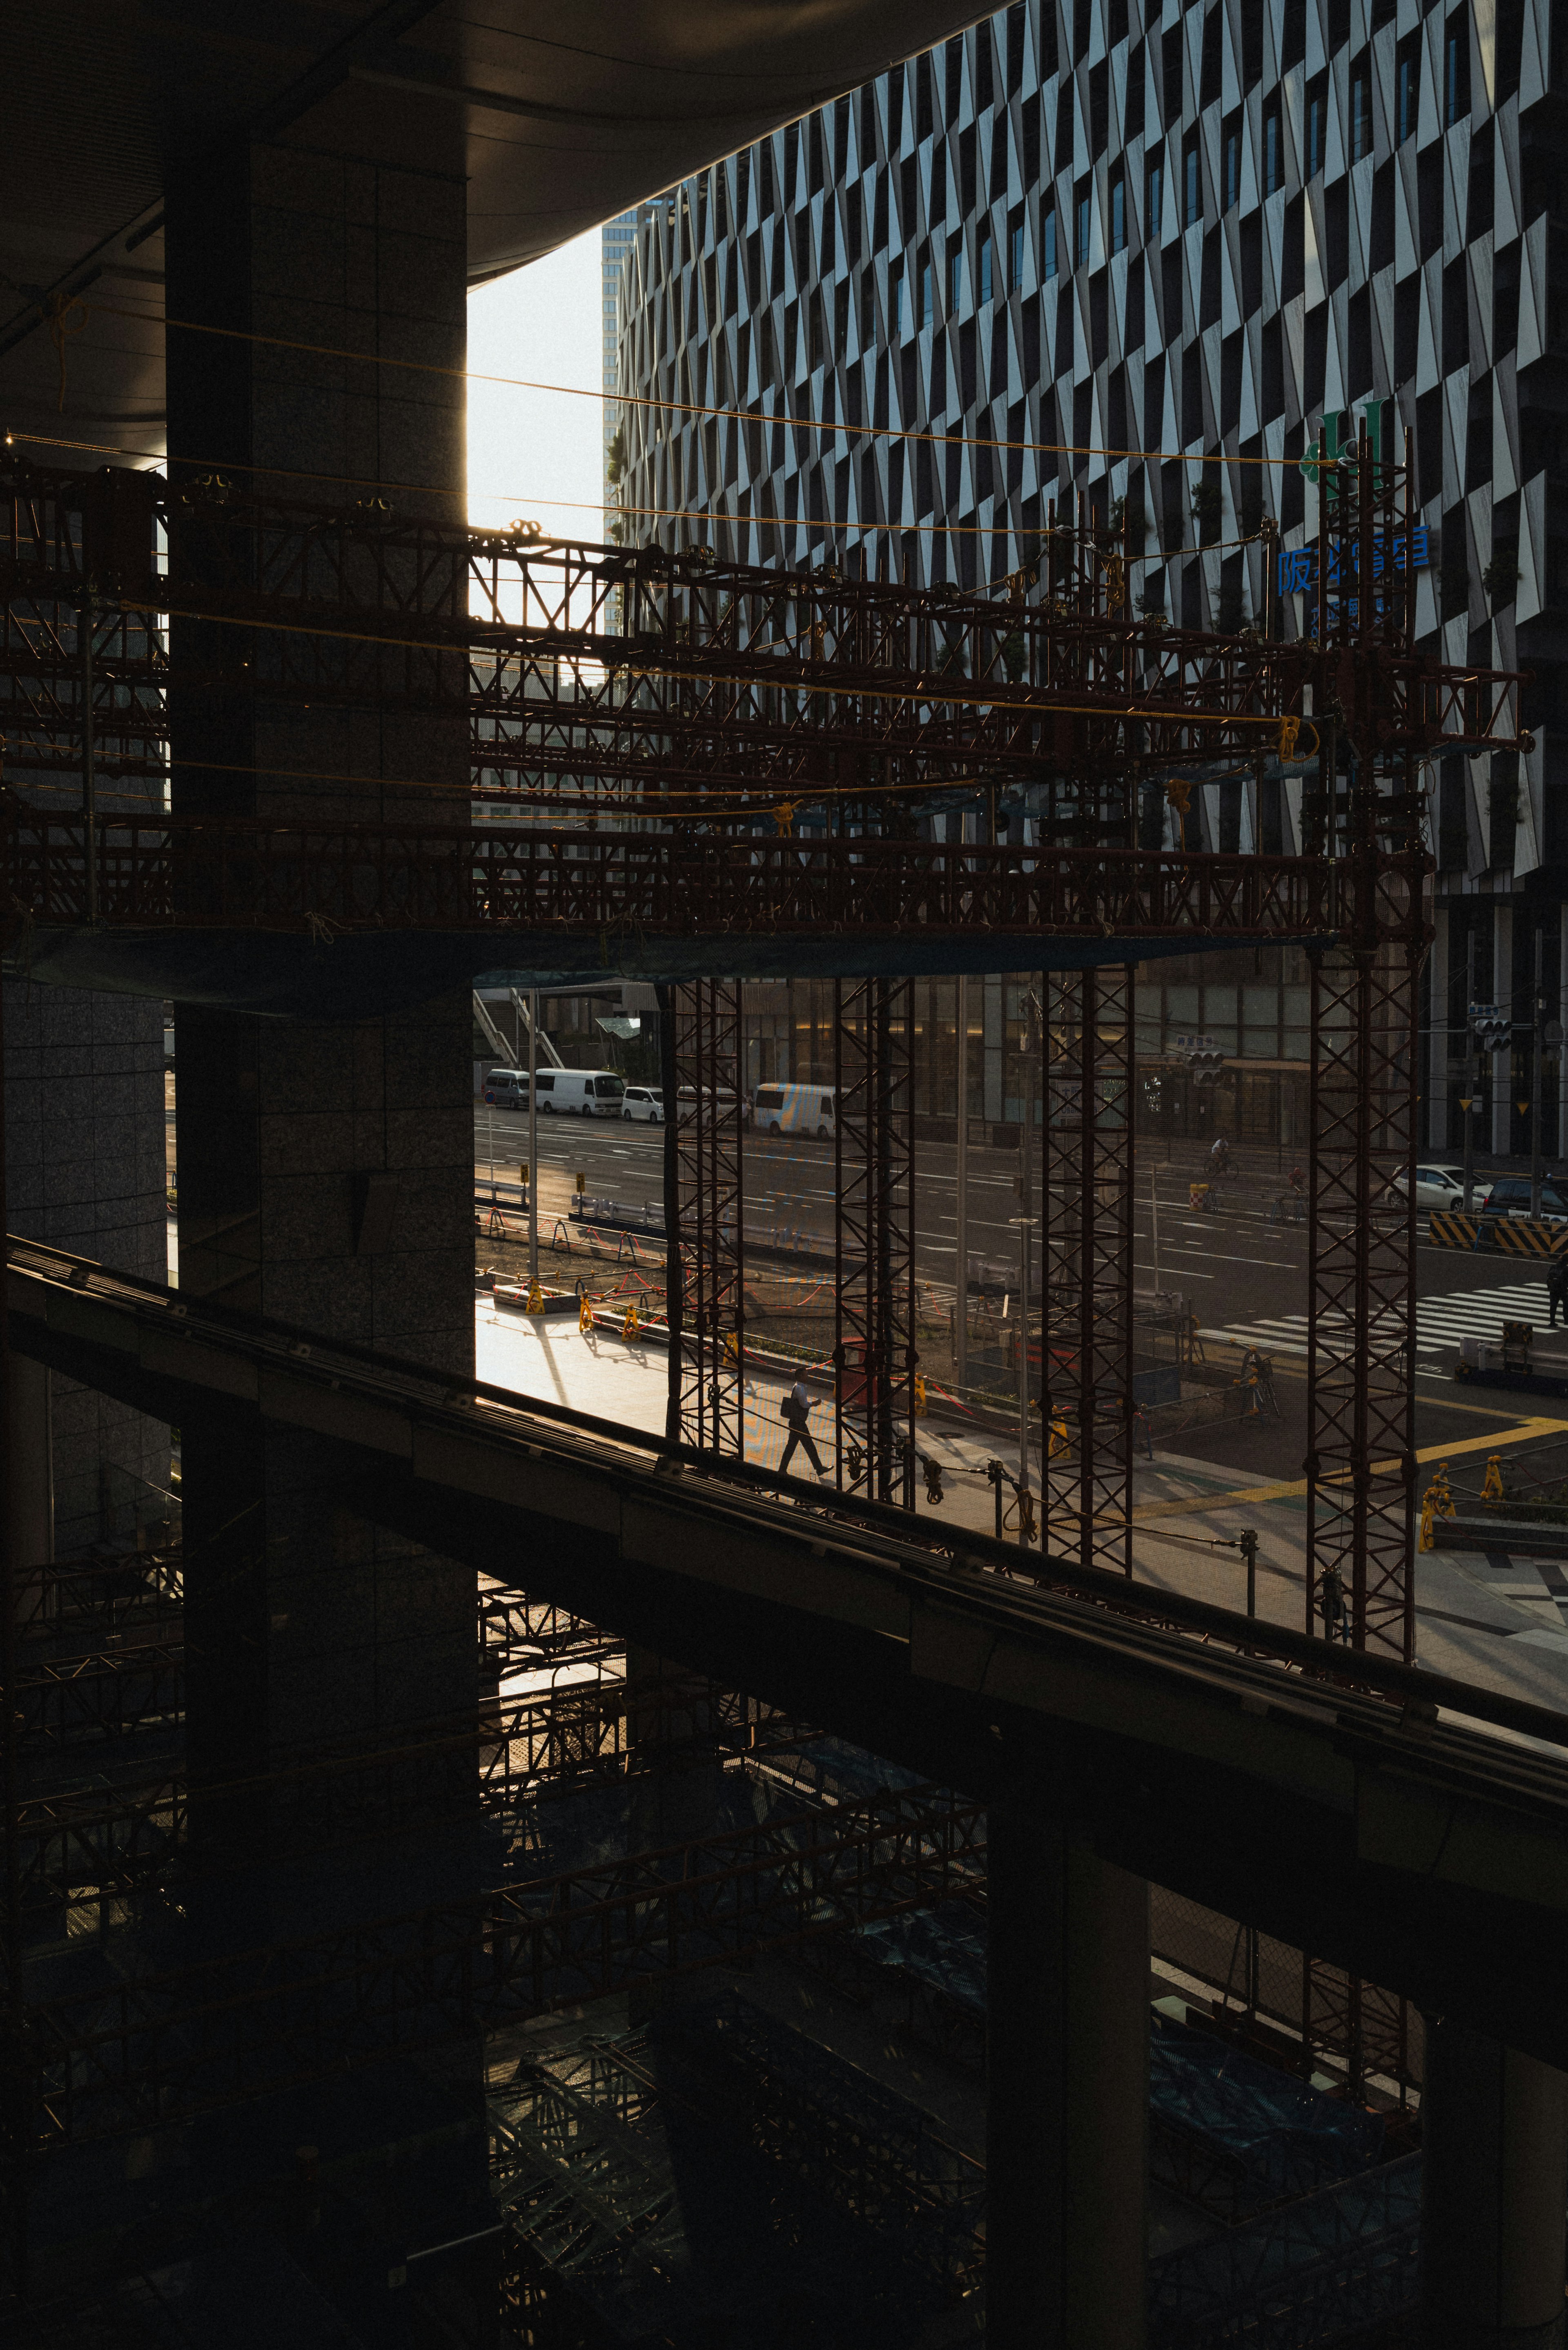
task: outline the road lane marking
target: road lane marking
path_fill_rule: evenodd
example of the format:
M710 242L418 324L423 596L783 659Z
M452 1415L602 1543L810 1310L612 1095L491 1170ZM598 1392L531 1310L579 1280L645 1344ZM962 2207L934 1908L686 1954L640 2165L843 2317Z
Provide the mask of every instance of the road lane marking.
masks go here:
M1252 1488L1231 1491L1216 1495L1139 1505L1130 1513L1135 1523L1174 1514L1189 1514L1289 1498L1304 1497L1308 1483L1304 1478ZM1536 1418L1524 1421L1515 1429L1422 1448L1415 1456L1418 1464L1450 1460L1463 1454L1493 1451L1548 1433L1568 1433L1568 1419ZM1396 1475L1399 1464L1392 1460L1372 1463L1372 1475Z

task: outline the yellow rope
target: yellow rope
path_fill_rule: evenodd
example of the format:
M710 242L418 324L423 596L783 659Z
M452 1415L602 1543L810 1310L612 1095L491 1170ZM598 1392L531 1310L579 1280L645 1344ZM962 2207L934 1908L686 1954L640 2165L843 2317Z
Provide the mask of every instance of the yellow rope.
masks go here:
M47 328L58 365L57 412L63 412L67 386L66 344L67 340L80 334L88 323L88 307L78 298L62 295L47 296L38 306L39 315Z
M1051 455L1097 456L1146 463L1178 462L1194 464L1228 463L1286 468L1299 466L1302 456L1196 456L1184 450L1139 450L1088 444L1048 443L856 424L780 411L764 412L628 393L616 393L612 403L620 408L637 407L664 413L797 428L859 437ZM603 389L564 385L420 361L162 316L156 312L104 303L97 306L103 314L163 328L166 331L189 332L452 380L604 400Z

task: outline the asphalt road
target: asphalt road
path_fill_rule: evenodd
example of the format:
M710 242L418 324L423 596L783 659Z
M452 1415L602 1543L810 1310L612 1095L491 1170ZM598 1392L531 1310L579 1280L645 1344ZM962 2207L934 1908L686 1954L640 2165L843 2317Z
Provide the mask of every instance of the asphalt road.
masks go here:
M1281 1186L1270 1167L1241 1175L1217 1214L1192 1213L1188 1184L1202 1171L1196 1164L1140 1170L1135 1212L1135 1279L1140 1289L1170 1289L1186 1295L1202 1328L1262 1347L1273 1362L1281 1419L1254 1427L1189 1430L1179 1440L1182 1453L1271 1477L1300 1476L1306 1440L1305 1393L1306 1238L1304 1225L1270 1220ZM1532 1397L1521 1410L1456 1393L1452 1372L1463 1332L1499 1336L1505 1316L1547 1325L1544 1271L1530 1259L1474 1256L1422 1245L1418 1253L1417 1449L1505 1431L1532 1416L1556 1416L1552 1402ZM581 1171L588 1192L641 1206L662 1196L663 1128L610 1120L540 1118L540 1206L544 1218L565 1214ZM746 1138L747 1236L791 1240L806 1248L830 1246L836 1195L833 1145L812 1138ZM1018 1153L975 1147L970 1151L970 1265L1004 1280L1018 1263ZM918 1270L950 1294L956 1269L954 1153L950 1144L920 1144L916 1151ZM493 1147L498 1171L514 1177L527 1148L527 1119L516 1114L480 1109L474 1121L478 1173L484 1177Z

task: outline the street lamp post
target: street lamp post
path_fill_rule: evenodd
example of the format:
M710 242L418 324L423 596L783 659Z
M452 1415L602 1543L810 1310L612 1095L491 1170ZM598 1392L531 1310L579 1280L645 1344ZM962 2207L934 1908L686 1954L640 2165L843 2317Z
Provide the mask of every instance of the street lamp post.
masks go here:
M954 1379L961 1390L967 1383L968 1356L967 1283L968 1279L968 979L961 973L956 982L956 1031L957 1095L955 1217L955 1302L953 1333Z
M1463 1211L1467 1216L1471 1212L1474 1176L1474 1118L1480 1082L1477 1060L1477 1044L1475 1029L1476 932L1472 920L1467 937L1467 974L1465 1055L1467 1095L1460 1101L1464 1119L1463 1140Z
M1543 931L1538 924L1535 931L1533 984L1532 1005L1532 1139L1531 1212L1533 1219L1541 1216L1543 1177L1542 1130L1542 1052L1545 1006L1542 993L1543 956Z

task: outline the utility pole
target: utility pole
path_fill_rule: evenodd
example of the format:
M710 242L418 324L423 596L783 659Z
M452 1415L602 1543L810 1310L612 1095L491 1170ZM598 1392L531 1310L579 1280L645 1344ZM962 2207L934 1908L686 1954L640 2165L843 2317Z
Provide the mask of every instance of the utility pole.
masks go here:
M956 1022L957 1113L956 1134L954 1367L955 1383L961 1389L967 1384L968 1296L968 1109L969 1093L968 1072L968 977L960 973L956 984Z
M1537 924L1534 938L1534 967L1532 1008L1532 1141L1531 1215L1537 1220L1541 1214L1543 1173L1542 1154L1542 1055L1544 1004L1542 995L1543 956L1543 930Z
M1150 1179L1153 1269L1154 1311L1158 1319L1160 1284L1159 1276L1159 1224L1156 1171L1151 1165Z

